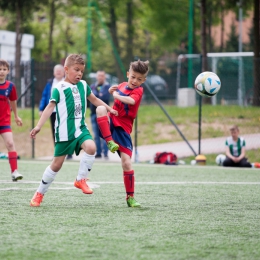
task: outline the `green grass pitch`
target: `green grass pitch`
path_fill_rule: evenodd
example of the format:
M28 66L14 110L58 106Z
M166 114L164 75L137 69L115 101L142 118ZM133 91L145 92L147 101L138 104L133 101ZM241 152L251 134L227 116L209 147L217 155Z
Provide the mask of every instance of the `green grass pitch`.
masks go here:
M49 163L36 161L19 161L19 170L24 176L23 181L16 183L10 181L9 165L7 161L1 160L0 168L0 259L24 259L28 260L47 259L157 259L260 259L260 169L229 169L218 167L167 166L138 164L134 165L136 180L136 198L141 204L142 208L128 208L125 199L125 195L120 164L106 163L95 163L90 175L90 183L95 186L93 195L86 195L72 186L78 169L79 162L66 162L45 197L40 208L30 208L29 202L37 187L44 170Z

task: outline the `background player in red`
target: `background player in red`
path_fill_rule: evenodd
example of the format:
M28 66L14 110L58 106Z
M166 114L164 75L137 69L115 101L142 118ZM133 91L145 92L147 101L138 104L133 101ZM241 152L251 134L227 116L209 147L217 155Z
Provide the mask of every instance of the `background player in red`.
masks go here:
M17 153L15 149L11 127L11 108L15 117L15 121L18 126L22 126L22 121L17 112L17 106L16 102L17 98L17 94L16 89L14 84L6 79L9 72L9 65L7 61L0 59L0 106L1 110L0 115L0 134L4 141L6 147L8 151L8 155L11 171L12 180L15 181L22 179L24 177L17 171Z
M126 199L128 207L140 207L140 204L134 198L134 184L135 180L131 160L133 147L130 133L131 135L134 119L136 118L139 106L142 99L143 91L141 84L145 82L149 67L148 68L149 61L144 62L139 60L130 63L130 67L127 73L128 82L124 82L118 85L110 87L109 92L114 96L114 103L113 108L119 112L117 117L107 112L106 108L103 106L99 106L96 111L97 115L97 120L102 137L107 141L105 142L112 140L119 145L118 153L121 158L121 162L123 170L124 182L126 193Z

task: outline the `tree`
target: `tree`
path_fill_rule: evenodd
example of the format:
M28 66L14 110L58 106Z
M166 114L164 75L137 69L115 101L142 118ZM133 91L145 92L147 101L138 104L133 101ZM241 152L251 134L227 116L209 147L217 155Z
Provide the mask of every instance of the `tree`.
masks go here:
M238 50L238 41L237 26L235 25L235 21L233 20L231 25L231 29L228 39L226 43L225 50L227 52L237 52Z
M162 50L172 50L176 47L180 45L180 39L187 35L188 29L188 17L189 5L188 1L183 1L161 0L160 1L154 0L144 0L139 12L142 20L142 25L144 29L148 31L155 36L152 45L156 46L158 53L158 48Z
M116 26L117 20L116 9L117 3L118 5L117 0L109 0L109 10L110 18L109 27L111 34L113 43L119 55L119 57L121 57L120 52L121 52L120 49L118 35L117 24ZM118 60L117 57L114 57L115 59L116 68L117 76L118 77L120 81L124 81L125 77L122 72L120 68L120 65Z
M126 57L127 63L128 63L133 60L133 55L134 57L133 50L133 43L134 33L133 16L133 1L131 0L127 0L126 6L127 12L127 40L126 44L127 48L127 59Z
M49 26L49 33L48 50L48 60L51 61L52 59L53 41L53 33L54 27L56 16L57 9L58 5L56 0L49 0L49 4L48 2L49 8L49 21L50 19Z
M253 105L256 106L260 106L260 75L259 71L260 61L260 24L259 26L260 20L260 7L259 0L254 0L254 47L254 88Z
M18 88L19 88L20 84L20 73L21 51L21 44L23 31L25 23L30 19L33 13L33 11L38 9L40 5L40 4L44 4L46 0L42 0L40 3L38 0L3 0L1 1L0 2L0 7L1 9L9 12L15 16L16 23L15 27L16 35L16 40L15 44L16 48L15 55L15 82Z
M207 17L206 6L206 0L201 0L201 44L202 62L202 71L207 71L207 43L206 26Z

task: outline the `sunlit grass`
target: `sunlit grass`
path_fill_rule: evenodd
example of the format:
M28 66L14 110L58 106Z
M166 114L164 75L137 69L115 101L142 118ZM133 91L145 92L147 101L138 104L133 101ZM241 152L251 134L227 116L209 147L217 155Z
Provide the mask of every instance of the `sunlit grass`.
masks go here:
M72 186L80 163L72 162L66 162L56 178L50 189L46 194L40 208L30 208L29 202L37 187L43 172L49 162L21 161L18 168L24 175L24 181L17 183L7 182L10 178L8 161L2 161L0 173L0 197L1 218L0 233L0 259L7 259L11 260L22 259L30 260L39 259L97 259L101 260L142 259L148 260L152 259L245 259L256 260L260 258L260 252L259 241L260 237L259 200L260 195L259 182L259 171L255 169L228 169L221 167L190 167L135 164L136 187L135 192L136 199L141 203L142 207L135 209L126 206L122 172L120 164L104 163L95 163L90 175L90 183L100 185L94 189L94 194L86 195Z

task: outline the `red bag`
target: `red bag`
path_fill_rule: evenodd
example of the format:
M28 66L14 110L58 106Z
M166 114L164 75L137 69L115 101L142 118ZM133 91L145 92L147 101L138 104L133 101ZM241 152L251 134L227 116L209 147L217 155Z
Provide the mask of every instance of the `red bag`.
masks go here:
M173 165L177 164L177 155L173 154L175 153L169 152L157 152L155 155L154 159L154 163L159 164L164 164Z

